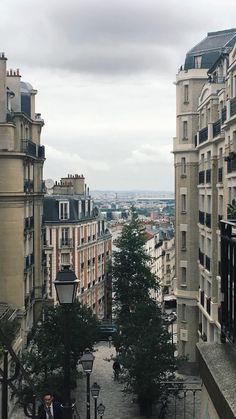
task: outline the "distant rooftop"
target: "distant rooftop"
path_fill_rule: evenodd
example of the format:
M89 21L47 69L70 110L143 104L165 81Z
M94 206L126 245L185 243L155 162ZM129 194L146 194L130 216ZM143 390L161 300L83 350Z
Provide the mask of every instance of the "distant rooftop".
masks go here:
M224 52L230 52L232 49L236 41L236 28L220 31L207 33L207 37L206 37L195 46L187 53L184 66L184 70L196 68L203 68L207 69L211 68L220 55ZM202 57L199 59L195 58L197 57Z

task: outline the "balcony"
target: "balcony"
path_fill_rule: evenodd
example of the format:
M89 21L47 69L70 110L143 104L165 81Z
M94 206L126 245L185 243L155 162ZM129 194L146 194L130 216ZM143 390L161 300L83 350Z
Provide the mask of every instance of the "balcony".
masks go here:
M204 253L200 251L202 250L199 249L199 261L202 266L204 266Z
M37 157L37 146L33 141L29 140L21 140L21 152L22 152L28 155L28 156Z
M211 298L210 297L206 299L206 310L209 315L211 315Z
M221 132L221 121L219 118L219 120L213 123L213 138L217 137Z
M205 182L205 171L200 171L199 174L199 184L204 184Z
M206 172L206 183L211 183L211 169L207 169Z
M206 213L205 222L206 226L209 228L211 228L211 214L210 213Z
M223 179L223 168L222 167L218 169L218 182L221 183L222 183Z
M211 269L211 262L210 258L206 255L205 256L205 267L210 273Z
M227 111L225 106L223 109L222 107L221 116L221 122L223 125L226 120L227 116Z
M227 173L230 173L236 171L236 161L235 156L234 158L228 159L227 162Z
M38 149L38 157L44 159L45 157L45 146L39 146Z
M203 128L203 129L199 131L199 144L201 144L206 141L208 140L208 127L207 127Z
M73 247L73 243L71 238L62 238L60 242L60 244L61 248L66 247Z
M199 211L199 223L203 225L205 224L205 213L201 211Z
M204 292L202 289L200 292L200 302L203 307L204 307L205 303L204 305L205 297Z
M24 192L27 193L33 193L34 191L34 182L33 180L29 180L25 179L24 182Z
M232 116L236 114L236 97L230 100L230 116Z

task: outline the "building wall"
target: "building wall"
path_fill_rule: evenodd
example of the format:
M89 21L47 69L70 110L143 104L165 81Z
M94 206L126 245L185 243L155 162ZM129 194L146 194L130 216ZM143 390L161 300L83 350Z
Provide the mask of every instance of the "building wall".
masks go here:
M0 235L2 239L0 251L0 258L1 274L0 278L1 300L12 306L22 318L23 340L39 312L42 299L42 293L43 279L41 261L42 246L40 242L42 231L42 202L43 198L42 181L42 171L44 159L44 150L40 143L40 136L43 123L43 119L37 119L32 106L31 112L27 114L21 104L22 88L27 84L21 82L19 71L7 71L6 66L7 59L1 53L0 58ZM36 92L28 83L28 101L33 103Z
M93 212L93 204L90 197L84 189L80 189L77 195L77 188L73 188L73 179L78 179L78 177L68 177L67 182L71 181L71 188L65 188L66 178L63 178L61 183L57 183L54 189L55 193L55 201L62 202L66 202L68 197L70 200L70 206L82 208L80 202L84 201L87 209L86 214L81 213L74 219L60 220L58 212L54 221L50 220L50 216L45 215L45 243L47 282L48 297L56 301L56 295L53 283L59 270L63 269L63 265L69 265L74 271L77 277L80 281L78 289L78 297L81 302L91 308L93 312L97 315L99 319L111 319L111 307L112 289L108 269L112 254L112 244L110 231L107 228L105 222L101 219L99 214ZM68 231L65 239L65 229ZM54 199L51 195L50 200Z

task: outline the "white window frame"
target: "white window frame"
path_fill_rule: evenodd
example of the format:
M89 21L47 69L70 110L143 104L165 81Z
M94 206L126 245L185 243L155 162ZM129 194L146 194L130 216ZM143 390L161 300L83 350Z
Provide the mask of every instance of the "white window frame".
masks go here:
M59 219L62 220L68 220L69 218L69 201L59 201Z

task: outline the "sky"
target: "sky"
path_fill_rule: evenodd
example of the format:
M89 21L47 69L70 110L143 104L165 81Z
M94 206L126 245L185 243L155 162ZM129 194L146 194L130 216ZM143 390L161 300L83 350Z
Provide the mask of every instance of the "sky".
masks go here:
M91 190L174 190L174 174L172 144L175 133L175 79L178 69L184 62L186 52L206 36L208 32L236 27L236 0L60 0L42 0L38 2L31 0L1 0L0 5L1 22L0 27L1 50L8 57L8 68L19 68L23 81L29 81L38 92L35 111L41 113L45 123L40 141L46 146L46 160L44 168L44 178L58 179L69 174L83 174Z

